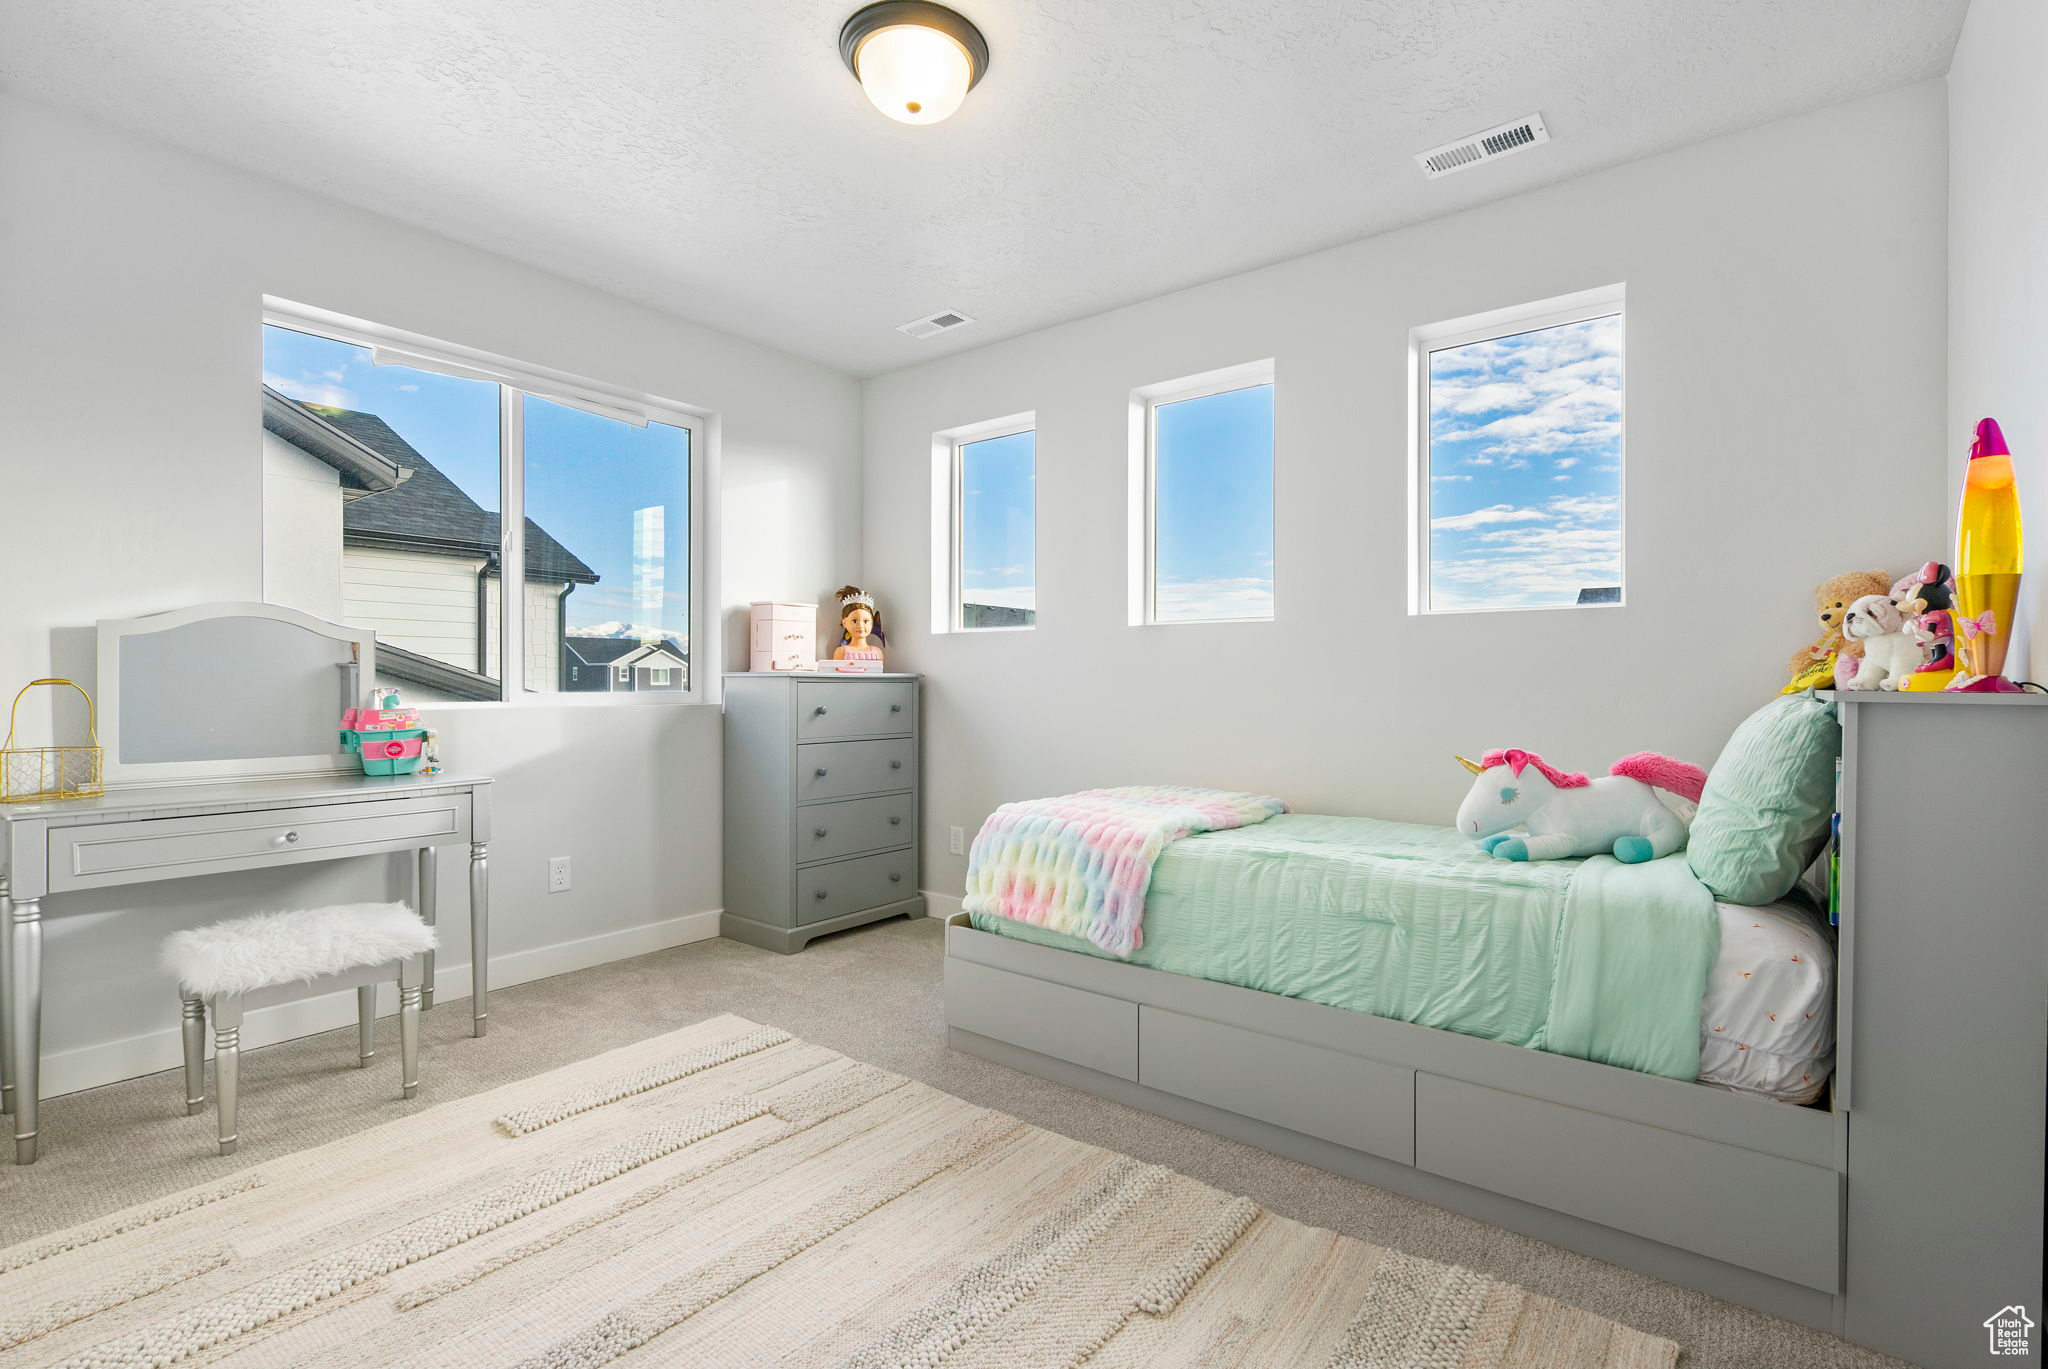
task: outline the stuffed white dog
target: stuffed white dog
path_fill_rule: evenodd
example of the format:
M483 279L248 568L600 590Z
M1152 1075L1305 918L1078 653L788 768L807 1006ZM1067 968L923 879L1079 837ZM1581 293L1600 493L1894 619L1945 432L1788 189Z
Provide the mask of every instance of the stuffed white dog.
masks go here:
M1846 637L1862 642L1864 655L1851 674L1844 677L1841 672L1851 657L1838 664L1838 686L1851 690L1897 690L1903 678L1925 663L1925 650L1916 638L1898 604L1887 596L1872 594L1855 599L1845 615L1842 630Z

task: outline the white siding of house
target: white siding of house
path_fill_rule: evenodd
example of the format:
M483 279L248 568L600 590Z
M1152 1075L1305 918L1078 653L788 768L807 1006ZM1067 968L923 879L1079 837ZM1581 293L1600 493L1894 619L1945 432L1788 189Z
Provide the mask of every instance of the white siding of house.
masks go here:
M301 610L330 621L340 618L343 611L341 542L343 505L337 470L266 430L263 435L263 588L265 601Z
M341 557L343 589L342 620L350 624L374 628L379 640L468 670L477 671L476 612L477 576L484 562L479 558L381 550L347 547Z
M524 688L537 692L559 692L561 676L560 655L561 646L558 602L566 587L563 583L529 583L524 590ZM487 608L487 641L492 660L488 674L496 675L496 646L499 627L500 601L497 580L488 581L490 598Z

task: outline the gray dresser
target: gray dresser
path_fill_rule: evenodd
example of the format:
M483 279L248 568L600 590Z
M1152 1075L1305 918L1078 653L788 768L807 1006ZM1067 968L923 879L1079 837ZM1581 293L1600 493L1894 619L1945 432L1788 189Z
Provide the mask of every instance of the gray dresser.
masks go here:
M786 954L797 951L818 935L900 915L923 917L926 905L918 889L918 676L908 674L746 673L724 676L724 908L721 935Z

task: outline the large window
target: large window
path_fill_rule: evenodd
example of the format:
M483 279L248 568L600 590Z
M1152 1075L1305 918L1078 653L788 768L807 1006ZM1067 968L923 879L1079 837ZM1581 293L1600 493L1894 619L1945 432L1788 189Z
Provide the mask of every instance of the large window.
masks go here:
M1132 544L1142 550L1134 570L1133 622L1163 623L1271 619L1274 609L1274 389L1270 362L1138 391L1133 398L1138 443L1134 448L1134 504L1143 519Z
M1613 289L1417 331L1414 341L1420 457L1414 606L1423 612L1476 611L1621 604L1623 597L1623 323L1621 291Z
M414 341L401 352L350 329L283 317L264 324L264 578L266 599L378 632L378 677L418 703L504 699L508 676L523 696L659 694L677 698L690 688L694 424L688 414L549 379L496 374L492 364L464 355L438 356Z
M1035 623L1035 430L1026 428L955 441L953 475L957 506L955 624L961 630L1032 627Z

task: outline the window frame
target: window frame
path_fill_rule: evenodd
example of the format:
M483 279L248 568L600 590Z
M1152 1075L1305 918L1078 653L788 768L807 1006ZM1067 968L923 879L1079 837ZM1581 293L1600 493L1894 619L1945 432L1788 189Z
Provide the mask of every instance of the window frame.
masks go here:
M261 323L369 349L378 362L493 383L499 386L499 440L500 566L523 568L519 575L498 575L498 630L495 651L501 695L497 700L438 701L420 706L435 710L547 707L624 707L718 705L723 635L709 617L709 606L719 602L711 544L718 530L716 510L719 422L710 410L266 295L262 299ZM526 687L524 602L525 578L524 404L527 395L642 427L651 421L687 430L689 457L689 636L693 678L684 689L657 691L538 691Z
M1410 331L1408 347L1409 528L1408 609L1410 616L1452 616L1486 613L1510 613L1626 608L1628 599L1627 420L1627 318L1625 282L1417 327ZM1621 392L1622 429L1617 486L1621 509L1621 553L1620 598L1608 602L1456 608L1430 608L1429 593L1431 497L1429 411L1429 356L1435 352L1610 316L1621 318L1623 382Z
M1029 432L1033 433L1032 532L1032 558L1035 601L1038 557L1036 411L1028 411L939 431L933 435L933 634L1025 633L1036 630L1038 607L1034 601L1033 623L1002 626L968 627L964 625L961 574L964 553L962 455L966 446Z
M1128 626L1173 627L1272 623L1277 617L1279 488L1280 484L1278 398L1275 360L1267 358L1133 389L1130 398L1130 427L1128 561ZM1274 506L1272 534L1275 585L1273 613L1259 616L1157 619L1156 418L1159 406L1262 386L1274 387L1275 413L1272 457Z

